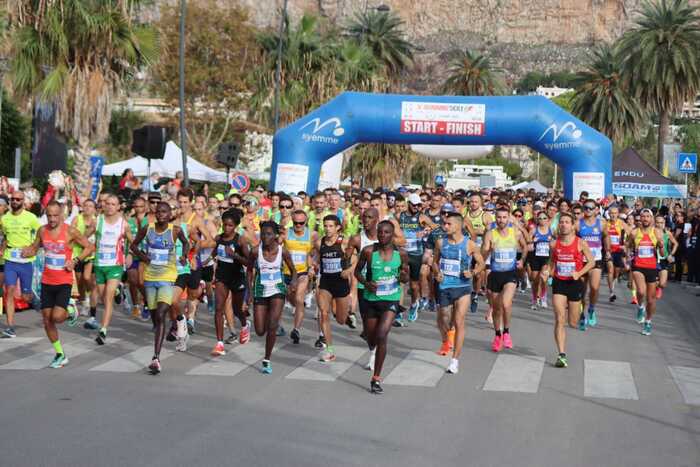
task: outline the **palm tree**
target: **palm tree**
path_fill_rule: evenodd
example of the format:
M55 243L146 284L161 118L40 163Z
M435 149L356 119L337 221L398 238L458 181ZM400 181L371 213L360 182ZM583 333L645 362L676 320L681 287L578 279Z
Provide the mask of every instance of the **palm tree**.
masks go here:
M683 103L694 98L700 89L700 20L697 7L690 6L686 0L659 0L654 3L648 1L643 3L640 14L633 27L622 36L618 44L617 50L621 58L624 77L642 106L649 111L657 114L659 119L658 138L658 165L660 169L663 163L663 148L666 138L671 117L682 108Z
M485 95L493 95L501 93L503 89L499 71L493 67L488 57L473 52L467 49L467 50L457 52L456 56L450 61L448 68L449 75L443 86L444 92L452 94L472 96Z
M113 99L125 81L130 78L143 66L152 63L158 52L157 32L151 28L134 24L130 13L143 0L105 0L97 2L87 2L83 0L13 0L11 7L13 23L13 55L11 65L15 89L21 95L44 101L55 102L57 114L57 128L67 139L77 143L74 149L74 174L78 188L82 193L89 179L89 152L94 146L103 142L108 135Z
M399 16L392 12L384 12L372 10L362 13L358 13L355 18L346 28L347 34L359 42L371 49L376 59L386 67L390 72L395 73L402 71L412 63L414 53L417 49L413 44L404 39L403 27L404 23Z
M575 82L576 87L572 102L572 113L585 122L610 137L614 142L619 144L627 137L638 138L642 124L645 120L646 114L637 101L630 93L628 85L623 79L621 73L620 61L609 45L604 45L593 50L588 64L584 70L578 73Z

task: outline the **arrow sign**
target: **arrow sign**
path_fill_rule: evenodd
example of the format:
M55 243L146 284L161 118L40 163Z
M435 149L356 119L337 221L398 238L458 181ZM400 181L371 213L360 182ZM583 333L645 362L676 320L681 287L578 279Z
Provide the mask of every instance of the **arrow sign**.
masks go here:
M248 191L250 187L250 179L245 173L241 172L234 172L230 178L230 183L232 187L240 192L244 193Z
M697 153L678 153L678 171L681 173L688 173L692 174L697 172Z

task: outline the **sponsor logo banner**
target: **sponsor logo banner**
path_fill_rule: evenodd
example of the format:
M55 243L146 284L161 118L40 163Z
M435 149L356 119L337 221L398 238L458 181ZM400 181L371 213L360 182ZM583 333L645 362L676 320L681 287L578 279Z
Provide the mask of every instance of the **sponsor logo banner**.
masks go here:
M547 149L552 150L566 149L575 148L581 146L582 131L578 129L575 123L571 121L568 121L561 125L554 123L547 128L542 134L538 140L539 142L544 140L544 145Z
M687 197L687 188L683 185L671 185L649 184L626 182L613 182L613 193L617 195L647 197L660 197L683 198Z
M317 142L329 144L339 144L339 138L345 134L345 130L340 119L336 117L332 117L322 122L320 118L314 118L301 127L299 131L302 131L302 139L306 142Z
M483 136L485 131L485 116L486 110L484 104L435 103L427 102L416 102L404 101L402 103L400 132L404 134L428 134L452 136Z

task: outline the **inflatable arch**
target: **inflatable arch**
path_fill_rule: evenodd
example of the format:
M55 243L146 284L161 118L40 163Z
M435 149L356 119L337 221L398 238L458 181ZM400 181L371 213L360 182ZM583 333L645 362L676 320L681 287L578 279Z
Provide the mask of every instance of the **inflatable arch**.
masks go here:
M590 196L598 198L612 191L612 145L609 139L569 114L546 98L538 96L478 97L458 96L416 96L345 92L309 114L277 132L273 141L273 156L271 172L271 185L275 191L295 192L302 190L312 193L316 191L322 162L357 143L472 145L526 145L546 156L561 167L563 174L565 197L577 199L581 191L588 191Z

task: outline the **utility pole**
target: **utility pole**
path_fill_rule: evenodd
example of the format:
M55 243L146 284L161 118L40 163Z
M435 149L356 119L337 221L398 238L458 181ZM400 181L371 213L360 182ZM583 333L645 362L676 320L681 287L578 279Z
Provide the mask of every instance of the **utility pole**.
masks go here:
M186 136L185 123L185 28L186 6L186 0L180 0L180 26L179 49L179 105L180 109L179 116L180 143L182 158L182 162L183 182L185 187L189 186L189 180L187 166Z
M280 107L280 95L282 54L283 36L285 23L287 12L288 0L284 0L278 33L277 55L277 59L275 77L274 113L274 132L276 133L279 127Z

